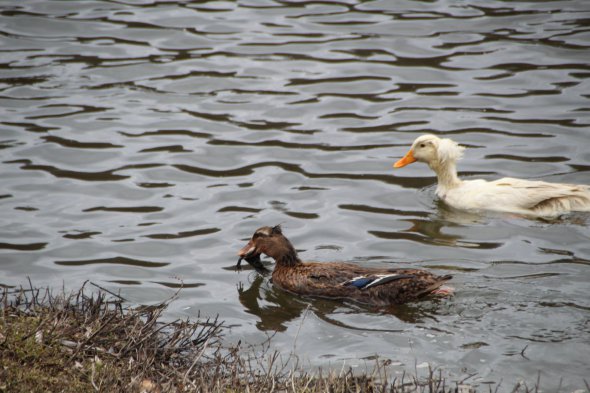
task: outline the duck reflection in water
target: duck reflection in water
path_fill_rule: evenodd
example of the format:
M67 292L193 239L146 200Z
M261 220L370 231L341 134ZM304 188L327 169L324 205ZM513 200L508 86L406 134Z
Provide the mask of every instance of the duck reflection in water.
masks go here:
M250 285L246 290L241 282L238 289L239 300L247 312L260 318L256 325L259 330L266 331L285 331L287 328L286 323L301 316L304 311L308 306L308 303L300 299L289 296L283 292L266 285L267 281L264 275L256 275Z

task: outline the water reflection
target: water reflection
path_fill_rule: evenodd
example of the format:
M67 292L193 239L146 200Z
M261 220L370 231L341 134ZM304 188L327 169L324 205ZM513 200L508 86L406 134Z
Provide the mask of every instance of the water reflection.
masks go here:
M425 244L435 244L449 246L484 249L494 249L502 246L502 243L496 242L487 242L461 241L461 236L441 234L441 230L449 226L448 223L417 220L408 220L412 225L407 229L402 232L376 231L368 231L368 233L378 238L393 240L405 240Z
M242 283L238 286L239 301L244 307L247 312L258 317L257 328L263 331L283 331L287 328L286 323L298 318L307 307L308 303L296 297L286 293L271 286L265 286L263 289L263 284L269 284L261 275L255 275L249 287L245 290Z

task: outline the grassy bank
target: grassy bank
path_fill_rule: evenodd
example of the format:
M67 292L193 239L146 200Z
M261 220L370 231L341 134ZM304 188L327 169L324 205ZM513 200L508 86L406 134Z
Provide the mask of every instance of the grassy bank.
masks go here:
M83 288L74 293L53 295L50 291L31 288L17 291L4 291L0 304L0 392L7 392L183 392L187 391L208 392L407 392L470 392L470 387L449 384L435 372L422 379L404 376L393 379L387 377L385 368L377 363L372 371L362 375L353 374L351 370L306 372L289 359L285 359L263 347L224 346L220 339L224 331L222 323L216 319L200 319L193 321L162 322L162 315L169 302L155 306L135 308L124 307L122 300L116 296ZM529 387L522 385L514 388L514 392L537 391L537 386Z

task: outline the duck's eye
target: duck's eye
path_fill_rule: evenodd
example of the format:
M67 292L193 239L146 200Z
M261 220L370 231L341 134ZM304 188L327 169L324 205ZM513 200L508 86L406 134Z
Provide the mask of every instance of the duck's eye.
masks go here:
M421 143L419 146L421 148L423 148L427 145L425 143Z

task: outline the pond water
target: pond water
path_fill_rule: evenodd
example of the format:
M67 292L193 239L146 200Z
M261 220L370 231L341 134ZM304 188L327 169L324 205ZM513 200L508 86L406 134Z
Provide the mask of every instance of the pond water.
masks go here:
M0 220L0 285L11 288L22 284L75 289L87 280L123 296L133 305L161 302L183 287L168 311L171 318L219 315L228 327L226 340L259 343L272 336L271 347L286 354L293 352L308 366L365 368L376 358L390 363L394 373L438 367L453 380L482 383L502 381L501 391L522 380L534 383L539 375L543 389L582 389L590 371L590 216L576 213L553 221L532 220L506 215L470 215L450 210L434 198L435 175L422 163L394 171L392 165L422 132L448 136L468 147L459 166L461 176L492 178L506 176L590 184L590 3L583 1L273 1L101 1L10 0L0 3ZM403 305L388 313L348 304L298 298L278 290L252 270L235 271L236 254L258 226L280 224L304 260L357 262L365 266L419 267L454 276L455 297Z

